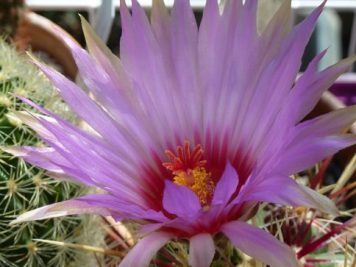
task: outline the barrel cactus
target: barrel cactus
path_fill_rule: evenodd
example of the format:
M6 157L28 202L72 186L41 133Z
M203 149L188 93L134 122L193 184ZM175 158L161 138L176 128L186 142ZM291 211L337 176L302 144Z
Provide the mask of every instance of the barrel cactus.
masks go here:
M71 198L82 193L84 189L81 186L64 181L55 180L42 170L26 163L22 160L0 150L0 266L8 266L12 267L23 266L67 266L75 261L77 251L68 248L35 241L41 239L74 242L85 239L85 232L83 227L88 227L87 222L83 217L70 217L13 225L8 225L17 215L37 207ZM24 56L19 56L16 51L7 45L4 41L0 41L0 146L19 145L34 145L39 146L43 145L32 131L23 124L16 113L25 111L30 108L17 97L24 96L72 121L75 120L66 106L57 95L54 89L51 85Z

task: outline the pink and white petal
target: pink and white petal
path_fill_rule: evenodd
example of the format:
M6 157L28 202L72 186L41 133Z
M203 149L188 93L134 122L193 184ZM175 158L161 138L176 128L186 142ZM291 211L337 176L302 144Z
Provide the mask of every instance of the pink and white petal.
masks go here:
M339 76L350 68L351 64L355 61L355 57L353 58L346 59L318 73L317 67L319 60L325 55L326 51L324 51L316 57L314 59L309 65L306 71L298 80L288 96L278 117L275 122L274 126L270 132L265 136L266 144L270 144L268 151L264 154L270 155L279 149L282 144L276 140L283 138L288 134L288 130L295 125L307 115L318 102L323 92L327 90L337 78Z
M22 98L20 99L47 115L44 116L33 113L26 114L21 114L21 119L28 117L32 120L27 120L31 126L35 126L39 133L46 143L53 147L57 152L75 167L69 168L61 165L59 167L64 169L70 175L78 179L82 179L81 182L91 185L94 183L98 186L109 192L120 194L124 197L129 195L128 200L131 198L138 202L143 204L142 196L158 190L157 183L163 183L160 179L157 181L147 179L144 181L140 181L140 176L135 179L131 179L138 174L135 169L135 164L139 161L138 154L131 151L136 160L128 160L128 151L123 152L112 148L105 140L87 133L81 129L77 128L61 118L27 99ZM89 153L92 160L88 161ZM34 125L30 122L36 121ZM125 157L121 156L124 152ZM142 191L138 190L140 187Z
M54 122L47 121L45 117L38 117L39 122L48 130L56 140L54 143L49 140L44 140L50 145L63 157L76 166L76 169L80 170L87 175L95 178L100 186L101 183L105 183L103 178L107 175L108 179L104 179L112 186L116 185L119 187L123 185L125 174L123 171L126 168L120 169L118 167L122 160L116 161L115 159L115 164L111 161L116 158L115 155L110 159L112 153L103 145L99 143L95 143L90 137L83 135L80 129L74 129L67 125L62 121L54 121ZM131 184L138 187L138 183L133 181L132 179L127 178L125 183ZM117 175L108 175L108 172L112 172L115 171ZM119 173L122 178L120 179L116 179ZM90 154L91 161L87 160ZM99 181L100 176L103 180ZM111 153L107 153L108 150Z
M74 140L75 146L72 148L83 145L85 151L92 152L94 151L100 155L99 161L105 159L108 161L115 161L114 169L118 168L123 171L128 172L128 174L132 175L132 170L136 169L133 165L137 162L139 158L133 150L130 154L127 149L118 150L113 148L112 146L100 137L87 132L71 124L52 112L51 112L27 99L20 97L19 98L24 102L35 108L46 115L41 115L27 111L28 112L12 112L25 123L35 130L44 140L59 152L60 152L65 145L61 142L65 139L57 137L57 132L67 133L63 137L67 136L67 139ZM86 149L91 146L91 151ZM127 155L132 155L134 159L131 158ZM68 147L68 151L71 151L70 147ZM141 152L139 157L142 157ZM131 169L131 174L129 170L129 169ZM125 152L120 151L125 150Z
M165 187L163 195L163 206L166 211L179 217L185 218L190 219L188 218L193 218L197 215L201 208L199 200L195 193L186 187L177 185L167 179L165 182Z
M231 162L228 162L222 175L216 186L214 191L214 195L212 201L212 205L223 205L223 206L227 204L232 196L235 192L239 181L238 175L236 171L230 163Z
M258 73L258 79L247 88L252 92L243 97L244 101L238 111L231 114L247 114L244 116L236 116L238 119L232 138L241 141L245 149L244 154L257 153L254 151L259 151L265 144L265 136L269 134L272 125L279 113L284 102L280 99L285 99L289 96L290 89L293 85L298 71L299 70L304 49L312 33L316 21L322 10L322 5L314 10L310 16L292 30L285 40L282 43L278 53L273 60L269 59L267 66ZM240 155L243 161L245 155ZM275 130L278 131L279 124ZM238 141L235 145L239 145Z
M160 248L165 245L168 241L174 237L173 235L165 232L153 232L138 242L130 251L121 262L117 267L148 267L152 259Z
M111 63L114 63L115 67L110 66L97 58L96 61L76 42L66 34L61 31L58 31L58 35L70 50L85 84L99 102L104 106L109 107L109 109L113 114L119 110L125 113L130 109L130 102L126 95L126 90L131 90L131 85L126 81L128 80L123 71L121 71L120 64L115 64L120 61L113 58L115 57L110 57ZM95 40L89 36L88 29L83 26L83 30L86 30L86 35L89 39L88 44L91 50L99 53L100 47L97 43L94 44ZM107 56L108 55L107 50L103 53ZM93 53L95 58L98 54ZM94 48L95 44L98 45ZM103 57L99 58L103 60ZM120 77L120 79L116 78Z
M113 119L99 106L79 87L61 74L54 70L38 62L35 62L36 64L58 89L63 98L78 116L88 123L94 130L114 145L121 147L125 144L129 144L133 141L126 135L124 136L122 131L118 131L118 125L116 125Z
M90 53L97 62L100 63L103 68L107 70L108 73L122 71L122 65L119 58L114 54L111 51L97 35L86 20L80 15L81 22L87 45ZM117 69L112 69L113 66Z
M296 143L302 140L315 137L333 135L338 134L347 129L350 125L356 121L356 105L354 105L349 107L336 110L307 121L301 123L296 126L294 132L291 142Z
M337 63L318 73L316 67L311 63L304 74L298 79L293 89L287 99L284 105L285 111L282 113L288 121L294 125L306 116L318 102L323 92L326 91L341 74L349 70L356 58L356 56L352 56Z
M170 18L168 10L165 5L163 0L153 0L152 4L151 19L150 17L152 31L157 39L159 44L165 47L164 52L163 52L166 57L168 52L169 36Z
M290 177L281 175L274 175L276 176L266 177L259 182L250 184L248 187L242 188L240 195L240 201L260 201L297 207L303 206L304 207L314 208L326 213L336 215L338 214L338 210L335 205L330 199L311 189L303 185L299 184Z
M271 162L270 169L274 168L280 173L288 175L294 174L300 171L302 171L310 167L329 156L334 154L340 150L356 143L356 136L351 134L349 135L331 136L316 138L307 138L293 144L284 148L283 151L279 151L278 155L270 159L275 163Z
M68 163L65 158L64 158L59 154L52 148L48 147L33 147L29 146L19 147L11 146L13 147L0 147L0 149L17 157L20 157L26 161L32 164L47 170L54 173L63 174L63 169L57 165L68 165ZM57 162L57 164L52 162Z
M292 19L291 1L283 1L283 2L265 27L260 29L261 31L261 37L264 41L266 47L266 51L272 54L270 51L274 49L273 46L274 43L280 43L282 39L290 30L293 24ZM269 44L267 47L266 43Z
M120 195L119 197L107 194L101 194L103 195L96 194L98 195L89 195L81 197L80 199L90 204L104 207L111 211L112 215L116 220L129 219L148 220L152 222L157 222L159 223L168 221L167 217L160 211L144 208L134 201L125 201Z
M16 118L20 119L22 123L26 124L27 125L33 129L42 139L48 140L55 141L56 138L44 127L43 127L39 121L38 122L37 116L41 116L39 114L28 111L12 111L11 114L14 114ZM31 102L26 102L24 103L30 104L34 103L30 101ZM47 120L52 120L49 115ZM37 105L32 107L37 108ZM23 100L23 97L19 99Z
M171 23L171 18L168 11L167 7L165 5L163 0L154 0L152 4L151 19L151 26L152 32L156 40L161 57L162 63L166 70L172 76L174 72L170 54L171 54L171 45L170 47L171 39L171 35L170 31ZM169 92L172 92L172 88L170 88Z
M78 199L69 200L49 205L26 212L17 217L11 224L14 224L29 221L60 217L65 216L71 215L86 214L92 213L93 214L97 214L103 216L108 216L112 215L110 211L105 207L96 205L92 203L88 203L87 201L80 198L76 198Z
M140 105L144 111L145 116L142 120L142 124L146 124L146 132L148 128L151 133L153 141L157 141L156 146L161 146L160 150L166 150L165 143L173 143L177 140L172 137L167 140L167 137L175 136L176 132L180 131L191 131L191 127L185 127L187 117L184 105L190 107L187 103L183 101L176 82L177 78L173 68L174 65L171 59L170 40L162 41L155 34L149 24L144 12L137 2L133 2L132 11L132 17L123 1L120 7L123 31L122 32L120 54L123 63L127 72L133 80L134 88L140 101ZM165 32L163 38L170 38ZM156 19L162 19L161 15L157 15ZM159 29L165 31L167 27L162 27ZM155 5L161 5L156 3Z
M250 148L253 150L257 147L255 155L258 157L264 157L269 158L276 151L280 148L282 143L278 141L286 136L290 128L296 124L292 119L291 121L289 112L293 112L295 107L291 108L289 106L296 102L295 98L293 103L291 102L287 105L283 103L282 109L279 113L276 120L275 119L274 124L270 124L270 130L266 133L261 132L254 136L254 147ZM317 68L318 64L323 56L325 55L326 51L324 51L317 56L316 56L308 66L302 77L304 77L306 81L313 80L317 72ZM295 90L294 88L289 94L286 101L288 102L293 94ZM301 78L297 81L299 82Z
M96 186L96 183L85 173L81 171L76 167L71 164L73 163L66 160L62 155L52 148L48 147L44 148L26 147L0 147L4 151L9 153L17 157L19 157L32 164L48 171L48 175L54 178L57 178L61 180L65 179L66 180L83 183L89 186Z
M271 54L264 51L263 50L262 57L267 57L267 62L271 62L261 73L260 81L258 85L260 86L259 91L264 93L264 95L268 92L274 95L286 96L288 92L293 84L300 65L304 49L311 35L317 19L322 10L322 6L320 6L313 11L311 15L293 29L286 37L280 45L279 51L273 60L269 58ZM258 93L253 96L255 103L257 103L262 100ZM287 68L282 68L280 64L288 64ZM263 88L263 85L267 83L265 82L268 81L268 87ZM281 73L286 75L277 76ZM275 100L270 97L271 101ZM293 51L293 54L288 52ZM269 79L265 76L270 76ZM251 107L255 107L252 104Z
M307 70L304 73L297 81L287 98L274 124L274 125L265 137L266 144L270 144L266 152L259 152L264 153L269 157L280 148L281 144L278 140L285 137L288 133L289 129L294 126L308 114L317 103L324 91L326 91L341 74L345 72L350 68L356 57L353 57L343 60L336 64L320 72L318 72L317 66L322 57L325 55L326 51L324 51L317 56L316 56L308 66Z
M188 260L189 264L193 267L209 267L214 257L215 252L215 248L213 239L211 235L207 233L203 233L194 236L190 238L189 258Z
M193 93L199 90L196 79L197 77L197 60L198 29L192 8L190 7L189 0L182 0L180 1L175 1L174 5L171 12L171 50L171 56L173 57L174 67L178 80L180 86L180 90L190 96L194 97ZM195 97L194 100L198 100ZM192 102L195 104L198 102Z
M211 126L218 129L222 132L229 131L232 125L235 130L240 129L238 125L241 120L241 116L236 116L233 114L248 114L243 111L249 105L250 99L254 94L253 86L258 80L258 73L261 68L260 59L260 54L256 51L259 45L256 24L257 1L246 1L244 7L242 7L242 1L227 1L219 26L215 49L220 50L222 52L210 51L210 53L218 53L217 58L210 63L210 67L215 69L219 73L212 75L208 82L211 81L211 85L208 85L208 92L206 92L206 99L203 105L206 114L205 118L211 122ZM230 101L234 101L234 105L227 105ZM219 42L219 40L224 40L224 42ZM249 61L249 65L244 63ZM238 40L244 40L243 42Z
M296 256L292 249L285 244L275 238L267 232L246 223L238 221L233 221L222 226L221 230L230 240L236 247L248 255L260 261L270 265L272 267L298 267L299 265L297 261Z
M87 21L83 16L79 14L81 22L83 32L86 40L86 45L87 43L89 53L96 59L101 63L106 62L114 63L119 61L119 58L114 54L111 51L100 38L95 32ZM105 61L104 59L105 56ZM100 60L102 59L103 61Z
M204 67L202 66L209 67L203 63L213 65L211 60L214 59L213 53L210 52L214 50L216 43L215 37L217 33L217 29L220 18L218 5L217 1L207 1L204 10L202 20L199 27L198 46L199 58L201 65L199 66ZM205 69L201 69L204 71ZM213 68L208 68L211 69Z
M34 147L27 146L23 147L0 147L4 151L9 153L17 157L19 157L32 164L48 171L48 175L53 178L57 178L60 180L65 180L69 181L82 183L91 186L96 186L96 183L87 175L79 170L70 162L54 149L50 147Z
M202 96L204 113L203 129L210 127L214 124L214 117L218 109L217 104L220 100L220 90L216 90L216 88L222 89L223 82L230 65L233 63L230 52L234 43L234 36L232 33L238 24L239 18L239 14L242 9L242 1L238 0L239 1L226 1L224 11L224 15L220 17L218 4L214 1L207 1L199 31L198 47L199 67L200 83L205 92L206 93ZM224 40L224 42L220 42L217 40Z
M106 60L107 64L95 62L95 60L89 56L87 52L65 35L60 34L60 36L70 49L86 85L94 96L97 106L91 102L85 101L85 108L89 106L98 111L100 115L104 120L103 123L108 123L107 117L114 118L113 122L118 129L112 128L108 131L105 126L96 127L91 124L98 120L91 120L85 114L84 109L77 110L74 103L79 101L76 97L80 92L70 90L67 94L73 94L73 102L69 96L66 100L69 104L72 103L72 108L81 116L85 116L88 123L91 126L109 141L118 146L125 144L129 146L133 146L136 150L141 148L140 152L143 156L147 151L142 148L155 145L155 135L149 131L151 124L151 119L156 116L147 116L142 109L141 97L137 95L128 77L123 70L119 74L115 72L119 65L118 64L114 67ZM67 93L63 90L71 83L63 79L61 82L67 85L57 86L62 94ZM82 95L83 99L87 99L88 97ZM144 124L146 130L141 130ZM135 150L132 148L125 151L130 151ZM94 115L90 110L88 114ZM103 56L100 60L105 61ZM68 88L74 89L73 85ZM145 141L145 145L141 144Z
M81 22L86 41L90 54L94 59L110 77L115 87L106 87L104 93L103 89L97 88L95 93L95 97L107 110L113 117L118 118L119 114L125 114L125 116L139 110L137 104L137 99L132 96L132 84L124 69L123 65L119 58L115 55L109 49L96 34L87 21L81 16Z
M148 209L143 208L137 204L133 202L126 201L120 198L107 194L94 194L80 197L75 199L64 201L39 208L25 213L21 215L11 223L16 223L34 220L39 220L70 215L85 214L97 214L103 216L113 216L116 220L129 219L135 219L155 221L159 223L166 222L167 220L163 213Z
M223 54L227 53L227 49L225 49L227 42L219 42L216 40L227 40L220 37L223 33L219 26L221 17L219 14L219 9L217 1L207 1L204 10L202 20L199 27L198 46L198 58L199 70L198 74L200 75L199 79L202 89L203 87L206 94L202 96L202 101L206 102L205 98L207 98L209 105L213 105L215 103L208 96L216 92L215 88L220 86L222 77L223 70L222 66L225 60ZM210 117L209 115L204 117L206 125ZM209 76L209 79L205 78Z

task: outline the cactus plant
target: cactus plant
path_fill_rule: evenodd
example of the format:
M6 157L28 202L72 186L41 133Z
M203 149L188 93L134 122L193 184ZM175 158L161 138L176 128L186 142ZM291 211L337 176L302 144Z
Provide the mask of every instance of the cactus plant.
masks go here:
M55 180L42 170L26 163L22 160L14 157L0 150L0 266L66 266L74 261L77 251L34 241L38 239L46 239L63 241L68 240L75 242L79 239L83 239L84 231L84 217L71 217L9 226L10 221L20 214L34 208L70 198L79 194L84 190L82 186L68 182ZM61 115L71 121L75 120L66 106L57 95L50 83L23 56L19 56L16 51L0 40L0 145L4 146L15 145L43 145L32 131L28 128L14 115L14 111L23 111L30 108L15 96L17 95L24 96Z

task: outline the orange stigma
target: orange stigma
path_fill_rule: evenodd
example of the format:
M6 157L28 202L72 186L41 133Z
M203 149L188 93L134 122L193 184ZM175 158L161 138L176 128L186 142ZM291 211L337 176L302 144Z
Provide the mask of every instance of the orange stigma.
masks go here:
M185 140L184 147L180 146L177 147L177 152L176 154L170 150L166 150L165 152L170 161L163 163L164 167L171 171L174 176L173 180L176 184L190 188L198 197L202 205L205 206L209 203L213 193L215 187L213 182L211 178L211 173L207 171L205 167L206 161L202 159L203 157L203 150L200 144L195 146L193 150L191 150L190 143Z

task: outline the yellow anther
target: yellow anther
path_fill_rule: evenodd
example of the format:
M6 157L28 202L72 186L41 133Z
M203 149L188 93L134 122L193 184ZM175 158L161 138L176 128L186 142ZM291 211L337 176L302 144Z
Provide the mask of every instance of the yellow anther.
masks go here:
M182 171L178 173L173 179L175 183L179 185L186 186L192 190L198 197L202 205L208 205L209 201L212 196L214 188L214 184L211 178L211 173L207 172L204 167L197 167L192 170Z
M211 177L211 173L206 170L205 166L207 162L203 158L203 151L202 146L198 143L192 150L189 141L185 141L184 146L177 146L177 152L175 153L170 150L164 151L169 159L169 162L164 162L163 165L166 169L172 172L174 182L179 185L188 187L190 189L197 195L203 207L208 209L213 193L215 185Z

